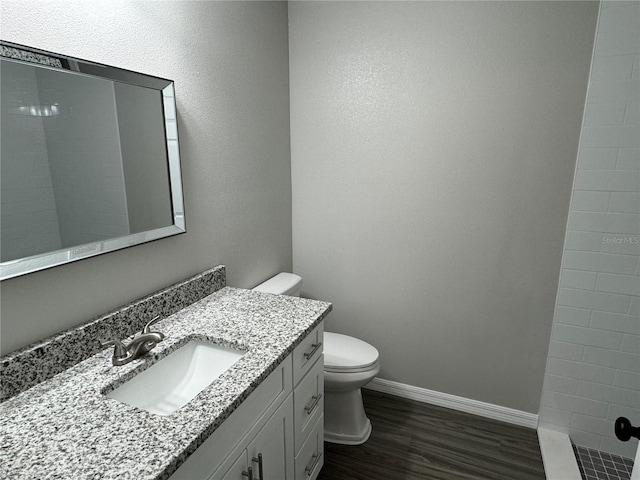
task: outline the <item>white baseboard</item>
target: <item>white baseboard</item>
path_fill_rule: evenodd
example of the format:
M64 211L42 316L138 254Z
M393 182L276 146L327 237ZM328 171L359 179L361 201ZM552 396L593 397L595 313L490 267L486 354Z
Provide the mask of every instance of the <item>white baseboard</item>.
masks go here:
M481 416L529 428L536 429L538 422L538 415L497 405L439 392L379 378L376 378L371 382L365 388L414 400Z

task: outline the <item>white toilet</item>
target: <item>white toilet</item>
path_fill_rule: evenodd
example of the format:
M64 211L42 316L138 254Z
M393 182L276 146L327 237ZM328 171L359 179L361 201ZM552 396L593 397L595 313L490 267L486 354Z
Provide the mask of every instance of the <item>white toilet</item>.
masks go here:
M370 382L379 373L378 352L374 347L363 341L349 336L335 333L324 332L324 342L325 430L324 439L328 442L352 445L362 444L369 438L371 431L371 424L365 413L360 389ZM254 288L257 291L295 296L299 296L302 279L299 275L288 273L281 273Z

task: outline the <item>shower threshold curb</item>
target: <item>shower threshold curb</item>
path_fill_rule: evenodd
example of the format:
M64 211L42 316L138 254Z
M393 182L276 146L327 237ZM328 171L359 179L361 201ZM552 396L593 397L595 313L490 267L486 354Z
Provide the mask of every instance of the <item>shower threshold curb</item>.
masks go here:
M581 480L581 476L569 436L565 433L553 430L543 427L538 427L537 432L544 466L545 474L547 480Z

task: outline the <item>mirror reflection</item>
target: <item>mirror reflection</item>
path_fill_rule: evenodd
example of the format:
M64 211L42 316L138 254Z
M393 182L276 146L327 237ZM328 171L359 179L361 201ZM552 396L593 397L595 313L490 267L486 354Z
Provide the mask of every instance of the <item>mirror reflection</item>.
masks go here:
M0 155L0 260L2 264L2 279L184 231L176 126L172 83L162 89L82 73L3 58L0 67L1 112L0 125L1 142Z

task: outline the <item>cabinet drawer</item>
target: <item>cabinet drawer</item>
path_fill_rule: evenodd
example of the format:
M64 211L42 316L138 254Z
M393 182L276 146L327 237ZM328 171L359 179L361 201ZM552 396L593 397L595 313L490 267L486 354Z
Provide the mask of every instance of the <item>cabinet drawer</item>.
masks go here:
M324 370L323 355L320 355L308 373L300 382L294 391L294 417L295 439L295 452L298 453L306 439L307 439L324 410Z
M295 459L295 480L315 480L318 476L321 469L324 463L324 414L322 414L318 420L306 441Z
M297 385L299 382L309 370L322 353L323 345L323 321L293 350L293 386Z
M264 380L213 433L193 454L189 456L179 469L171 476L171 480L190 480L209 477L233 450L247 432L252 428L260 428L278 408L283 401L291 392L292 388L291 357L289 356Z

